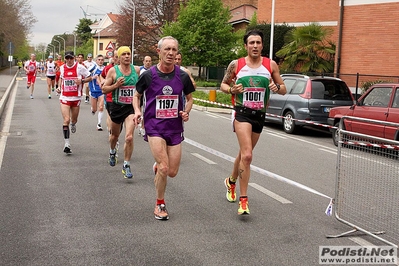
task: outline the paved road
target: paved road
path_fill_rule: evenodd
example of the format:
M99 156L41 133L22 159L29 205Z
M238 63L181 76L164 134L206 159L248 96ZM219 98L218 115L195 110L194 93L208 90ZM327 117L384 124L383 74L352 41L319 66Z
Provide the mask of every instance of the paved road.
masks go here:
M35 99L31 100L25 86L25 80L18 81L9 101L14 110L7 109L3 114L1 127L0 154L2 161L0 172L0 265L294 265L318 265L318 250L320 245L355 245L359 239L374 242L369 237L326 239L325 234L340 234L351 229L325 215L324 211L334 193L336 150L328 135L320 135L309 141L304 137L287 137L281 133L281 129L266 128L255 151L250 191L251 216L237 217L237 205L226 202L223 180L231 171L232 159L237 154L237 144L227 115L193 110L186 126L186 140L183 144L183 159L178 177L168 180L166 200L171 219L165 222L155 220L152 214L155 196L152 169L153 160L147 144L136 133L132 167L135 179L123 180L120 162L114 168L107 165L108 145L106 131L96 132L96 118L91 115L89 106L83 102L76 133L71 135L72 155L68 156L63 153L62 120L57 99L47 99L45 82L39 78L36 88Z

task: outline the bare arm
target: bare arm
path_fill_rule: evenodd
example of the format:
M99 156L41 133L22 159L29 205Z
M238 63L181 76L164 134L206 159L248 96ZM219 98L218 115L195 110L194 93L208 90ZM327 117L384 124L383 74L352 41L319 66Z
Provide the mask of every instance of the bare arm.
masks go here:
M184 70L189 76L192 82L195 89L197 88L197 86L193 77L191 71L186 68L184 68Z
M135 127L136 126L138 126L138 125L141 121L141 117L142 115L140 105L140 100L142 96L142 94L141 94L136 91L134 95L132 104L133 104L134 111L134 115L133 119Z
M280 75L279 67L275 61L271 60L272 76L273 83L272 81L269 86L270 90L276 93L283 95L285 95L287 91L286 92L286 87ZM280 88L281 89L278 89L277 84L279 84Z
M233 60L229 65L226 72L221 84L220 88L222 92L229 94L238 94L243 92L244 91L242 85L243 84L235 84L235 82L234 81L236 77L236 73L237 65L238 60ZM234 83L232 86L230 85Z
M185 109L184 111L180 111L179 113L185 123L186 122L189 120L189 112L191 111L193 104L193 98L191 93L187 95L185 95L186 98Z
M123 78L119 78L117 82L114 83L114 81L116 77L116 73L114 68L111 68L108 72L103 86L102 88L102 92L105 94L109 93L113 91L119 87L123 85L124 80Z

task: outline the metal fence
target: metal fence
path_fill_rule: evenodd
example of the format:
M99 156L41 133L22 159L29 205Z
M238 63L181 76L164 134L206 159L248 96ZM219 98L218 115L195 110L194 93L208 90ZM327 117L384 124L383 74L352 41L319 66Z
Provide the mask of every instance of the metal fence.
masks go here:
M344 117L341 121L339 132L339 141L337 161L335 208L335 217L340 221L352 227L354 229L337 236L327 236L330 237L336 237L357 231L360 231L376 238L390 245L398 247L399 239L399 141L390 140L357 133L342 129L343 122L347 120L377 124L382 128L385 126L399 128L399 123L393 123L350 117Z

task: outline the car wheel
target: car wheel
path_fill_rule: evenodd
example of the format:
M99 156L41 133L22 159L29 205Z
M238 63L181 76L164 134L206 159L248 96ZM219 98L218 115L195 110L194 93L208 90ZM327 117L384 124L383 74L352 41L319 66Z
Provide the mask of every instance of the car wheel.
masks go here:
M333 129L332 133L332 137L334 145L337 146L338 146L339 138L339 133L337 129ZM340 122L338 122L340 121L336 122L334 126L337 128L339 128L339 126ZM344 124L342 129L346 130L345 129L345 126Z
M337 129L333 129L332 133L332 137L334 145L337 146L338 146L339 137L339 133ZM335 123L334 127L339 128L339 122L338 122L336 123Z
M283 124L283 128L286 133L291 134L295 133L297 129L297 125L296 127L294 119L295 118L293 113L290 111L289 111L285 114Z

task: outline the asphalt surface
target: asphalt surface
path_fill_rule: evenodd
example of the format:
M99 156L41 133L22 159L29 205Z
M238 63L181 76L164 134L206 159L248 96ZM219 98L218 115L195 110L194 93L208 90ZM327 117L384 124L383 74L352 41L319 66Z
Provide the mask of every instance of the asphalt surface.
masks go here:
M237 204L226 202L223 180L231 173L232 161L237 153L237 140L231 129L229 114L210 112L198 107L190 113L190 121L185 124L185 141L182 145L182 161L178 176L168 179L166 202L170 216L170 221L156 221L153 215L155 196L152 171L153 159L147 143L135 131L132 164L133 180L127 180L122 177L120 161L114 168L108 165L108 133L96 131L97 117L91 115L89 104L82 103L76 134L71 134L72 155L63 154L62 119L57 98L48 99L44 80L38 78L33 101L29 97L25 79L17 80L8 100L9 105L1 116L1 122L0 157L2 161L0 171L0 265L281 265L319 265L319 246L355 246L361 243L382 244L369 237L357 233L349 237L327 239L326 235L335 235L352 229L323 213L334 194L336 151L328 134L317 134L306 136L287 136L278 128L265 128L254 152L249 192L251 215L242 217L237 215ZM123 137L119 157L123 156Z

